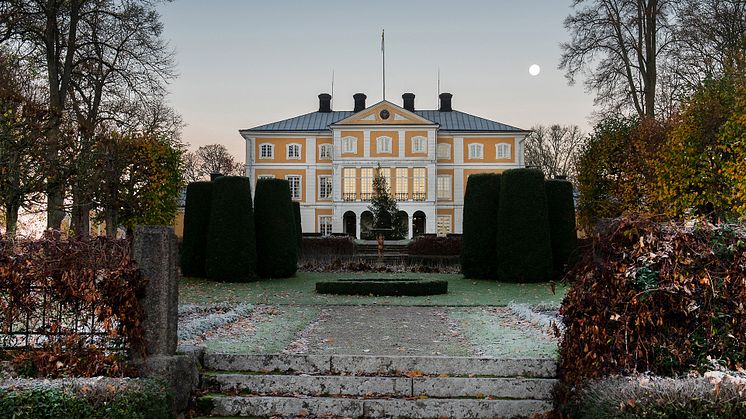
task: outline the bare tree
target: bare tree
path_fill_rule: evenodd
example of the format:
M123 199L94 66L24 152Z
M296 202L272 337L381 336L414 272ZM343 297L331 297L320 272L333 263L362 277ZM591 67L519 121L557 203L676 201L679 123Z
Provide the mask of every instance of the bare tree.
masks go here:
M230 154L225 146L221 144L211 144L199 147L197 151L193 153L189 152L185 153L184 162L184 178L189 182L208 179L211 173L220 173L224 175L242 175L244 172L244 166L240 163L235 161L234 157Z
M571 85L580 73L585 73L587 90L596 92L596 103L603 106L605 110L616 112L631 108L641 117L654 117L656 112L656 95L658 91L658 58L668 52L672 44L671 28L669 22L672 0L573 0L574 13L565 19L564 25L570 31L571 41L561 44L562 54L559 68L564 69Z
M577 125L563 126L555 124L550 126L538 125L533 127L525 142L525 159L527 165L540 168L548 177L565 176L574 182L576 178L576 164L578 156L587 138Z

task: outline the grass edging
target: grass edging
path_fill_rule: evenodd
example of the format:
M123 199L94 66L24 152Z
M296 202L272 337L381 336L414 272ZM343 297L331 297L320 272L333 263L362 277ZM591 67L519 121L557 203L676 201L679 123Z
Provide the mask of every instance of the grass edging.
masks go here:
M436 279L392 278L350 279L349 277L330 281L320 281L316 282L316 292L322 294L347 295L399 296L422 296L444 294L448 293L448 281Z

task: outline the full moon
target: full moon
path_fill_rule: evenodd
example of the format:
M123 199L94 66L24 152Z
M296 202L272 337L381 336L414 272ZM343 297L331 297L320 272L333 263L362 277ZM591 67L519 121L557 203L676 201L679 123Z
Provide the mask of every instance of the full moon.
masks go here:
M534 64L530 66L528 71L531 76L536 76L540 73L541 69L539 65L535 64Z

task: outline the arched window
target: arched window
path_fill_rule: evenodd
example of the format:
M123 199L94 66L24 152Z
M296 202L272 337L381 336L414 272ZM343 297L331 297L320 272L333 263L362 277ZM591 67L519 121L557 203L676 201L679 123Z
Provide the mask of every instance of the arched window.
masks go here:
M450 160L451 156L451 145L447 143L442 143L437 145L437 158L440 159L446 160Z
M342 153L345 154L355 154L357 151L357 138L350 136L342 138Z
M470 159L483 159L483 145L478 143L471 143L473 144L469 144L468 151L469 160Z
M412 138L412 152L415 153L424 153L428 150L426 150L427 140L425 137L421 136L416 136Z
M331 160L332 156L332 151L333 149L332 144L321 144L319 147L319 159L322 160Z
M301 159L301 145L299 144L288 144L287 147L287 159L291 160L292 159Z
M377 152L380 153L391 153L392 147L392 138L387 136L381 136L376 138Z
M496 159L510 159L511 155L511 145L506 143L501 143L496 145Z
M262 143L264 144L260 144L260 150L259 159L273 159L274 157L274 144L266 143Z

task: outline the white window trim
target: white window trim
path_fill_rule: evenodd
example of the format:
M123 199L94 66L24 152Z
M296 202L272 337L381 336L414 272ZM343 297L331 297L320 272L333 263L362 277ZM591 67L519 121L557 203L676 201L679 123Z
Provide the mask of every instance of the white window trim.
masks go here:
M300 160L302 155L302 145L298 143L291 143L286 145L286 155L288 160ZM293 146L297 146L298 148L298 152L297 156L292 156L290 155L290 151Z
M436 184L436 195L437 199L448 200L453 200L452 181L452 175L437 175ZM447 186L448 184L448 196L441 196L440 181L441 178L448 178Z
M357 154L357 138L353 136L347 136L342 138L342 154Z
M261 143L259 146L259 159L274 159L274 153L275 145L271 143ZM265 146L269 146L270 150L270 155L267 157L262 156L262 148Z
M500 160L509 159L511 158L511 144L505 143L498 143L500 144L496 144L496 159ZM501 156L500 153L501 148L505 148L506 152L504 156Z
M483 144L479 143L472 143L468 145L468 153L469 159L477 160L481 160L484 159L484 148ZM477 153L472 153L473 148L479 152Z
M426 153L427 151L427 138L423 136L415 136L411 138L412 144L412 153ZM419 143L420 147L416 147Z
M318 199L321 200L328 200L332 199L333 189L333 180L331 175L322 175L318 176L318 186L319 184L318 193ZM323 178L329 179L330 191L329 189L328 196L325 196L327 197L322 196L322 179L325 179Z
M319 147L319 160L332 160L333 148L332 144L325 143L327 144L321 144ZM326 155L325 157L324 155L324 150L327 150Z
M438 218L446 218L449 220L448 225L448 231L445 235L440 237L444 237L446 236L453 231L453 219L452 215L448 214L437 214L436 217L436 233L439 233L438 224Z
M333 226L332 217L331 215L319 215L317 221L318 228L318 232L325 236L331 235ZM328 234L324 234L322 230L322 219L323 219L328 217L329 221L329 229Z
M301 175L286 175L284 179L290 182L290 178L297 178L299 179L298 184L298 195L297 197L293 196L292 186L290 187L291 195L291 199L294 200L301 200L303 197L303 176Z
M388 136L380 136L376 138L376 149L378 154L391 154L393 147L393 139ZM388 144L388 150L386 150L382 147L384 144ZM388 141L381 141L386 140Z
M436 146L436 157L437 159L446 160L450 160L451 158L451 144L445 143L441 143Z
M257 175L257 180L268 179L275 179L275 176L270 174L259 174L261 175Z

